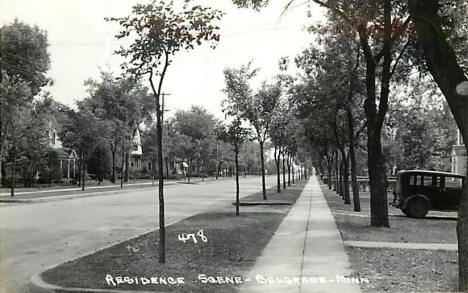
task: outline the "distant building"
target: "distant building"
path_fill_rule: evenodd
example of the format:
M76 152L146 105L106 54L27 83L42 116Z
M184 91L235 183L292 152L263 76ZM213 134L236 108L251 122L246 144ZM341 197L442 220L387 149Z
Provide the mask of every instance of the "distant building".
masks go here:
M138 127L136 127L133 133L132 138L132 147L130 151L130 169L133 170L140 170L143 168L142 163L142 152L141 137L141 133Z
M76 165L77 155L75 151L71 149L63 147L61 142L57 134L57 130L60 128L56 120L53 116L50 116L49 119L48 131L47 131L49 138L49 144L53 149L57 156L59 162L61 178L71 179L75 177L76 173Z
M464 142L460 133L460 131L457 131L457 144L452 146L452 152L451 156L452 160L452 164L451 169L452 173L463 174L461 175L466 175L467 167L467 154Z

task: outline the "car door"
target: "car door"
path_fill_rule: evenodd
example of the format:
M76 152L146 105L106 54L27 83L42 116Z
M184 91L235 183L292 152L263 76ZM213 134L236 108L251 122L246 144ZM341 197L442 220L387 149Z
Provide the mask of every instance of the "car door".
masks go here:
M445 199L447 206L447 208L452 209L457 209L461 199L462 195L464 182L463 178L458 177L446 176L445 179Z
M432 174L425 174L422 181L423 185L421 189L421 193L427 197L430 201L431 205L431 208L438 208L443 202L442 197L443 199L443 189L441 186L441 177L440 175Z

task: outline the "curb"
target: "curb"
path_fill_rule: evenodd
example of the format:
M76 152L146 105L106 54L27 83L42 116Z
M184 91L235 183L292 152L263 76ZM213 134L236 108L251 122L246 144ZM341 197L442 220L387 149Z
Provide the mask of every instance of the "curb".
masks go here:
M118 289L97 289L74 287L65 287L57 285L51 284L43 280L41 275L45 272L55 268L63 264L83 257L88 256L101 251L130 240L135 239L144 235L150 233L154 231L158 231L160 229L154 229L156 230L151 230L130 238L126 239L110 244L98 249L91 252L76 256L64 262L59 263L51 266L41 271L34 274L30 279L28 286L31 292L36 293L47 293L70 292L100 292L123 293L137 292L140 293L165 293L167 292L145 291L120 290ZM184 219L182 219L175 221L168 224L164 227L167 227L177 223Z
M37 293L45 293L68 292L96 292L125 293L137 292L142 293L155 293L155 291L134 291L130 290L108 289L95 289L75 287L64 287L56 285L51 284L44 281L41 276L42 273L37 273L31 277L30 282L28 287L32 292ZM57 266L54 266L47 269L48 270L53 268Z
M103 196L116 194L121 193L127 191L131 191L142 190L154 187L152 184L151 186L145 187L126 189L121 189L108 191L94 192L84 193L80 194L76 194L62 195L42 197L37 198L17 199L0 199L0 203L31 203L42 202L57 201L71 199L87 197L96 196ZM175 185L174 183L170 185Z
M121 189L106 191L105 189L104 191L90 192L79 194L60 195L35 198L17 199L10 199L12 198L2 199L0 196L0 203L31 203L44 202L65 200L70 199L81 198L91 196L102 196L116 194L128 191L135 191L142 190L154 187L157 189L158 185L152 185L146 184L142 185L138 188ZM222 179L218 181L213 180L211 181L197 182L189 183L181 181L169 181L164 187L173 186L187 184L191 184L195 185L215 183L221 181L228 180L230 179Z

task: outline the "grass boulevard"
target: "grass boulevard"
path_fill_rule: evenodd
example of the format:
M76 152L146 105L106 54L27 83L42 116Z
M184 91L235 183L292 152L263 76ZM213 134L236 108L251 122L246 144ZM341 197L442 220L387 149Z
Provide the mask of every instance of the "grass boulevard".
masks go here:
M325 185L321 185L322 191L332 212L349 256L353 270L357 276L369 276L370 282L360 284L362 292L452 292L457 291L458 276L457 271L457 250L445 248L456 246L457 241L456 232L456 212L435 212L431 211L425 219L417 219L407 218L399 209L389 206L389 212L391 228L378 228L369 226L370 209L368 192L361 193L361 213L354 212L352 206L343 204L341 197ZM419 249L422 244L425 249Z
M234 206L227 206L221 210L195 215L167 227L167 262L159 265L157 255L158 239L156 231L123 242L111 247L58 266L41 274L42 279L47 283L66 287L105 289L136 290L172 292L237 292L239 286L251 280L245 276L257 259L300 194L306 184L302 180L279 194L273 189L268 190L269 197L268 202L281 202L281 205L254 205L242 206L240 216L235 217ZM243 198L241 202L251 202L261 199L261 192Z

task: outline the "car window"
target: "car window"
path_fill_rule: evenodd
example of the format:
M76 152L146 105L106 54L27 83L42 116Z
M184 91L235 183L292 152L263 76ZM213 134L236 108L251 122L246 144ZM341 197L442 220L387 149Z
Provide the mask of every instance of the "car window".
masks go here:
M450 177L446 177L445 180L445 187L452 188L462 188L462 178Z
M414 186L422 186L422 182L423 176L421 175L411 175L409 178L409 185Z
M424 185L422 183L423 175L415 175L416 179L415 181L415 185L420 186Z
M432 179L436 178L436 176L426 175L424 175L423 178L423 185L426 186L436 186L433 181L435 181Z

